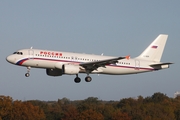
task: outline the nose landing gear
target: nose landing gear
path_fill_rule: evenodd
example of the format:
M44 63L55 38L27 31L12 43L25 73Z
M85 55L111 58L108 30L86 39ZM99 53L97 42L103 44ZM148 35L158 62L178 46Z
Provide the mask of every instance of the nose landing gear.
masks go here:
M30 76L30 68L32 67L27 67L27 73L25 73L25 76L28 77Z
M31 75L29 73L25 73L25 76L28 77Z

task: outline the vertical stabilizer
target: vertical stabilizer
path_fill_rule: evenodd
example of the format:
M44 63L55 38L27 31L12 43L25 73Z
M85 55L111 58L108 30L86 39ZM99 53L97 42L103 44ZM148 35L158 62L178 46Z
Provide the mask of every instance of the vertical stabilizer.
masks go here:
M143 51L141 55L136 58L141 59L152 61L160 62L162 55L162 54L164 50L165 45L168 37L168 35L162 34L160 34L147 48Z

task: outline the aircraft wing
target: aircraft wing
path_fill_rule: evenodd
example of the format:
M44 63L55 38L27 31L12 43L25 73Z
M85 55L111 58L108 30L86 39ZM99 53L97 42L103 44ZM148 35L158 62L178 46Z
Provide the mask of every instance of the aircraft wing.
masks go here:
M125 59L129 59L130 56L126 56L124 57L120 57L109 59L101 60L99 61L87 62L79 64L81 66L90 72L94 70L97 70L98 67L105 67L105 65L114 64L118 62L118 60Z

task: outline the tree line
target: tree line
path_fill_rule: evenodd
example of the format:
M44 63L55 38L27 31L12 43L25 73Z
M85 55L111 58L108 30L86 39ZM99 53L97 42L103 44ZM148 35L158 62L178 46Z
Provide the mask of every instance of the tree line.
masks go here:
M143 98L141 95L136 98L125 98L118 101L106 101L100 100L96 97L90 97L86 99L82 100L78 100L72 101L66 98L59 99L56 101L50 101L30 100L26 101L14 100L8 96L0 96L0 120L180 120L180 97L173 98L169 98L166 94L160 93L155 93L151 96Z

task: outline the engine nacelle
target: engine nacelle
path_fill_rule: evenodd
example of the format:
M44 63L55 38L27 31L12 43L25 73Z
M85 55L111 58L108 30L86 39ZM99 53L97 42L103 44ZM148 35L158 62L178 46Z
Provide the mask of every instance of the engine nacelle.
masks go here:
M46 69L46 74L50 76L62 76L63 72L63 70L61 69Z
M64 64L62 67L63 73L66 74L73 75L74 74L78 74L80 70L79 67L79 66L67 64Z
M59 62L58 62L55 64L55 68L59 69L63 69L62 66L63 68L63 64Z

